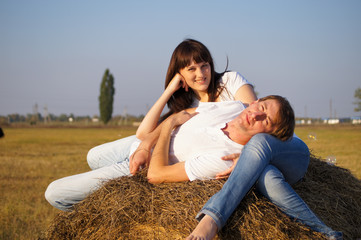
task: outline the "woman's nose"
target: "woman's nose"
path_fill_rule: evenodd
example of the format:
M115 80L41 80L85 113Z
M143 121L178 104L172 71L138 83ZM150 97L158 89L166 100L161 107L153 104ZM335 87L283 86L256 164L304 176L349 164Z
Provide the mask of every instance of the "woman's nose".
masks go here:
M198 68L197 71L197 77L202 78L204 75L204 73L202 69L200 68Z

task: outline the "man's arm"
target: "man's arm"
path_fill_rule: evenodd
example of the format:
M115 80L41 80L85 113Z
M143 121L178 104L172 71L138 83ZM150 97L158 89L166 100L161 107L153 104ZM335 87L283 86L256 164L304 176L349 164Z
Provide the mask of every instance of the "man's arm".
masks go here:
M185 111L181 112L176 114L167 119L163 124L158 141L154 149L149 166L148 173L148 181L152 183L173 182L187 181L189 179L185 171L185 166L184 162L177 163L169 166L169 146L171 137L171 133L174 128L182 124L188 120L196 114L190 114Z
M152 149L157 142L164 124L167 120L177 114L173 114L166 120L165 120L155 129L145 137L136 150L132 155L130 158L129 168L132 175L135 175L138 171L141 166L148 166L151 158L150 159L151 151ZM186 110L189 113L194 113L196 109L197 108L190 108ZM168 148L169 150L169 144L168 146L167 150Z

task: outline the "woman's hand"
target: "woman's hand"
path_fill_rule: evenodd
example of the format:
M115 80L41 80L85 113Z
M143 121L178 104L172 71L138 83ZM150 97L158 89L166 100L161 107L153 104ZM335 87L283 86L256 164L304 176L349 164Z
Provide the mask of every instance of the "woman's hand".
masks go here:
M175 92L182 87L183 88L184 88L187 93L188 89L188 86L186 82L181 74L177 73L170 82L167 87L167 89L168 89L173 93Z
M216 175L216 179L221 179L228 178L231 173L235 167L237 163L240 156L240 153L236 153L232 154L222 157L222 160L231 161L229 160L233 161L233 165L228 169L224 171L219 173Z
M190 113L184 110L180 112L177 112L179 113L173 115L170 120L174 128L175 127L176 127L183 124L193 117L194 116L198 114L197 112L193 113Z
M141 167L145 167L149 165L150 158L151 156L150 151L146 149L139 146L135 152L130 156L129 163L129 169L131 174L134 175L138 172Z

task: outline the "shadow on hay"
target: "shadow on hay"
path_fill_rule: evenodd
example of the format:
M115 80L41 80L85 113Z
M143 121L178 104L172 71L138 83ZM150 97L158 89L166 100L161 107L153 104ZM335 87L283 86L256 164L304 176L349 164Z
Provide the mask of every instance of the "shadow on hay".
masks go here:
M144 172L134 177L125 177L109 181L99 190L74 207L73 211L59 213L55 218L45 234L47 239L185 239L198 223L194 218L199 210L212 195L221 189L224 181L215 180L153 185L147 183ZM294 188L324 222L335 230L343 231L345 239L353 239L361 236L361 182L350 174L348 170L325 163L312 156L308 172L303 181L296 184ZM217 239L322 239L323 236L310 230L302 225L293 221L278 210L275 206L252 190L247 195L219 234Z

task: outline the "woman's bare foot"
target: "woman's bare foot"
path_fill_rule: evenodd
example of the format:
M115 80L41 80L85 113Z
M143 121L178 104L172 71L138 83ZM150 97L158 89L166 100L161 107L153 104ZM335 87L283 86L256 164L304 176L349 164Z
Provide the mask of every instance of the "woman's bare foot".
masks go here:
M215 221L209 216L207 215L205 215L201 220L193 231L186 239L187 240L210 240L214 238L218 230L218 228Z

